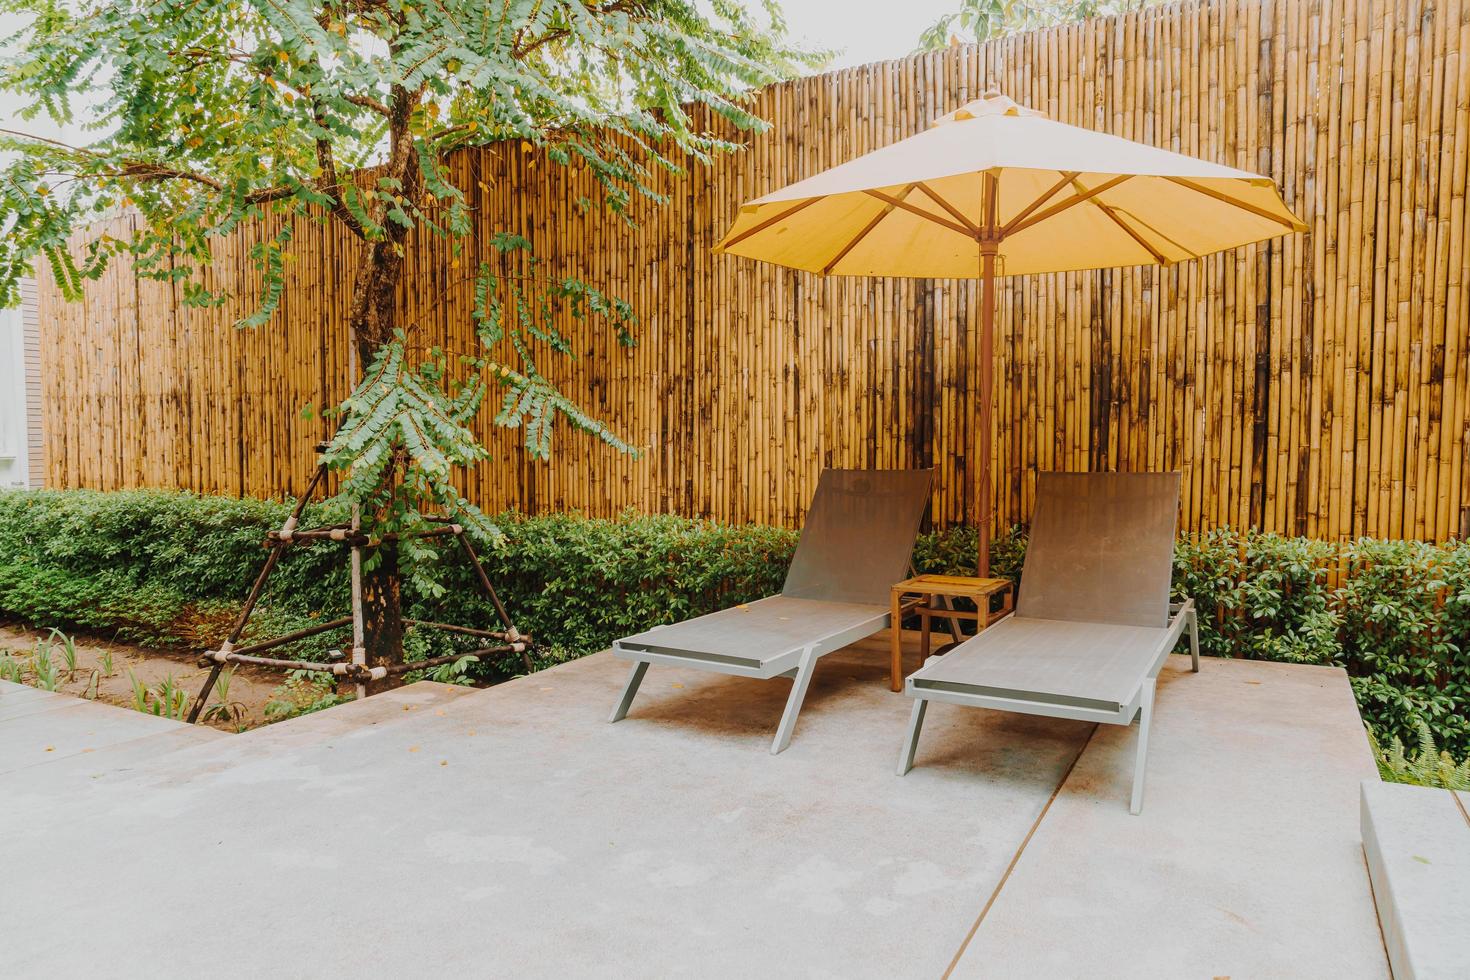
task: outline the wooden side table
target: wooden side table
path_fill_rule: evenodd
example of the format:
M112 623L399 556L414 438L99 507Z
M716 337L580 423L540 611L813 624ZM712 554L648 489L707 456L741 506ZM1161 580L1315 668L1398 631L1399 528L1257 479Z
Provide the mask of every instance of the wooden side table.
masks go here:
M901 636L901 623L904 616L917 612L921 621L921 650L920 663L929 656L932 618L974 621L980 631L1012 612L1014 604L1013 583L1008 579L970 577L946 575L919 575L898 583L892 587L891 670L891 690L901 692L903 675ZM976 612L947 609L934 604L937 597L970 599L976 606Z

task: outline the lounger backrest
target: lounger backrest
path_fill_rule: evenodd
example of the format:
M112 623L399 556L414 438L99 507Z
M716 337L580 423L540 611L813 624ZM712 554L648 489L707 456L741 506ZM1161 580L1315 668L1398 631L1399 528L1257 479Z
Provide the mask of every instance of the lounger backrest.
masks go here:
M1043 473L1038 476L1036 503L1016 610L1019 617L1160 627L1167 623L1173 552L1180 497L1180 474L1086 473Z
M831 601L888 605L891 586L907 577L914 543L930 494L933 470L827 470L823 471L781 594L786 596Z

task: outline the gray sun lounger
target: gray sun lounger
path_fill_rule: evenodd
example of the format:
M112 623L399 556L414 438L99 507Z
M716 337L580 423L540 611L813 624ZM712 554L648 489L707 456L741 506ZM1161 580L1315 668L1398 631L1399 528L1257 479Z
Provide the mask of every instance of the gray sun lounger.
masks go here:
M933 470L827 470L823 472L781 593L679 623L660 626L614 642L614 655L635 662L610 722L624 719L650 663L695 668L762 680L785 675L795 680L770 751L774 754L787 748L817 659L889 626L891 585L906 578L917 533L930 493Z
M1130 809L1134 815L1141 811L1146 754L1157 676L1187 625L1195 673L1199 668L1196 612L1192 600L1170 604L1170 580L1180 492L1179 474L1051 473L1038 476L1037 501L1016 612L940 657L933 657L906 680L905 691L915 702L898 769L900 776L911 770L926 709L930 700L1029 714L1124 725L1140 718Z

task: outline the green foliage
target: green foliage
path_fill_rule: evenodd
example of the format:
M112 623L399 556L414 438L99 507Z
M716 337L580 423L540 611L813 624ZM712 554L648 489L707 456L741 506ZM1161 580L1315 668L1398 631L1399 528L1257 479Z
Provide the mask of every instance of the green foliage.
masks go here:
M630 331L637 318L628 304L576 279L544 276L526 238L498 234L491 243L498 262L483 262L475 279L475 314L480 350L454 358L437 346L410 364L410 334L399 330L394 341L381 347L360 385L333 413L343 420L322 458L332 470L344 474L339 497L359 503L373 534L397 534L399 570L418 593L430 597L444 594L439 578L441 557L456 547L452 542L412 536L431 527L433 517L446 517L462 524L481 545L494 545L501 531L461 495L453 479L456 468L469 466L489 456L470 428L491 383L504 389L496 424L524 430L526 447L533 458L549 459L554 427L559 419L622 453L637 453L631 445L564 395L537 367L538 347L560 356L571 356L571 341L559 324L585 325L590 321L607 324L620 344L635 345ZM455 378L456 363L469 374ZM508 356L516 359L516 369L502 360Z
M1385 750L1370 732L1370 739L1380 775L1384 780L1389 781L1470 792L1470 757L1457 764L1450 754L1439 749L1428 724L1421 719L1416 719L1415 728L1417 735L1415 753L1411 756L1407 754L1402 740L1396 735Z
M1470 545L1360 540L1343 546L1275 535L1221 530L1180 540L1175 553L1174 594L1193 597L1199 610L1201 646L1208 655L1342 666L1348 672L1363 715L1384 740L1415 744L1421 721L1456 759L1470 754ZM201 649L220 640L265 556L259 541L283 520L289 505L160 491L0 491L0 613L51 627L109 630L135 640ZM502 533L481 555L517 626L537 638L536 668L605 648L617 637L779 591L797 536L794 531L629 513L614 521L568 515L533 517L511 513L493 519ZM262 638L346 613L349 583L340 550L321 546L293 548L272 579L250 636ZM494 627L497 621L466 563L455 553L445 561L438 591L405 590L406 614L415 619ZM974 531L959 528L920 536L913 558L920 572L974 572ZM414 627L404 639L408 661L468 652L478 641ZM993 573L1018 578L1027 539L1019 528L992 542ZM524 672L519 656L508 655L493 663L451 664L441 677L486 679ZM313 660L345 636L326 636L299 644L289 655ZM331 524L344 516L339 505L310 507L307 520Z
M331 678L307 671L291 671L285 682L273 692L264 709L266 719L272 722L279 721L319 711L353 700L353 695L337 693Z
M958 9L941 17L921 34L917 51L935 51L957 42L981 42L1011 34L1074 22L1094 17L1117 15L1152 5L1163 0L959 0Z
M128 672L132 693L132 707L137 711L182 722L186 720L192 696L170 673L150 689L132 671Z
M144 713L149 713L150 701L148 687L130 669L128 676L131 688L133 710Z
M66 665L67 679L69 681L74 679L78 669L77 653L74 640L59 630L55 628L51 629L46 641L48 645L59 645Z
M249 256L260 279L238 327L262 327L278 310L296 240L312 221L340 225L356 240L359 269L351 286L349 324L369 370L335 413L343 421L323 461L343 475L342 498L360 505L363 528L378 536L422 530L432 513L446 513L488 543L496 531L457 491L450 474L486 456L468 426L491 382L505 389L497 423L522 429L533 456L546 457L559 418L624 452L631 447L559 391L537 368L532 345L571 353L557 320L606 319L621 342L631 343L632 309L575 277L544 277L530 258L513 274L484 265L475 290L483 351L449 353L417 343L412 325L395 330L394 297L412 235L446 239L452 269L462 261L476 187L459 185L449 155L469 145L538 148L555 164L577 164L595 179L601 206L624 219L635 195L660 201L658 175L738 146L731 137L764 125L741 106L750 90L823 59L791 47L775 0L763 0L759 19L739 0L367 0L274 0L267 2L101 0L84 6L45 0L0 0L0 11L28 23L4 42L0 90L22 105L21 118L76 124L96 137L81 147L16 132L0 132L0 153L13 157L0 176L0 307L18 300L17 282L42 257L64 296L73 299L118 256L127 255L134 274L174 285L185 306L215 307L230 297L212 291L211 247L221 237L251 226ZM429 540L402 539L398 566L414 588L429 596L441 589L435 571L442 550ZM96 220L123 211L137 213L129 238L117 238ZM525 240L502 234L488 244L497 253L529 251ZM450 362L456 356L470 367L468 380L454 378Z
M1382 738L1414 742L1419 722L1427 724L1440 744L1461 759L1470 753L1470 604L1470 542L1439 546L1418 542L1360 539L1344 546L1276 535L1220 530L1181 541L1176 551L1174 586L1177 595L1192 595L1199 609L1201 650L1211 655L1343 666L1348 672L1362 713Z
M227 668L220 671L213 686L213 699L204 709L201 716L204 722L216 721L234 724L238 726L245 716L246 708L243 703L231 699L229 691L233 676L233 668Z
M952 528L944 532L921 535L916 543L913 559L915 570L921 574L941 574L974 575L977 569L978 543L976 530L970 526ZM1019 582L1024 558L1027 539L1024 527L1013 527L1008 531L993 538L990 543L991 576Z
M469 230L466 189L455 184L444 158L461 146L514 139L546 148L554 161L583 163L598 181L606 208L621 213L635 193L653 195L652 174L731 146L690 112L699 105L739 131L761 124L739 105L748 89L792 74L819 59L791 48L776 5L766 2L764 23L737 1L448 0L444 2L295 0L259 3L103 0L86 6L43 0L0 0L0 11L29 25L4 41L0 89L22 106L21 118L76 124L96 137L85 146L70 146L20 133L4 133L0 149L18 154L0 182L0 306L15 302L17 281L41 255L71 297L117 253L130 253L143 276L177 284L189 305L217 305L204 277L211 241L253 218L270 215L276 222L250 251L262 281L257 308L241 325L263 324L277 308L296 231L308 221L338 220L369 246L397 247L410 229L459 241ZM65 246L70 232L120 207L132 207L144 218L130 240L95 235L77 258Z
M59 671L52 658L53 649L49 640L38 640L32 658L32 685L44 691L57 691L61 684Z
M0 651L0 681L7 681L13 683L24 683L24 668L21 659L8 651Z

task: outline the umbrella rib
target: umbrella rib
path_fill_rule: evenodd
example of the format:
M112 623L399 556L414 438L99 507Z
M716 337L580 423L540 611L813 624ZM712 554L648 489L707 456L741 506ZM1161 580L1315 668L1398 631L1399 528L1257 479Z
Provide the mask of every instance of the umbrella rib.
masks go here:
M820 270L823 276L830 274L833 268L890 213L894 210L896 204L886 204L873 218L867 225L843 246L837 254ZM902 189L897 196L897 200L902 201L917 185L909 184Z
M973 234L963 226L922 209L877 190L867 189L863 192L893 206L912 213L918 216L963 235L968 239L973 240Z
M1080 193L1045 210L1018 224L1014 223L1005 230L1007 234L1014 234L1023 231L1072 207L1092 199L1102 193L1115 187L1134 176L1125 174L1113 178L1084 193Z
M793 207L786 210L759 223L727 241L720 243L717 247L723 251L783 220L803 209L825 198L821 197L813 197L800 202Z
M1165 179L1196 192L1282 225L1294 231L1304 230L1298 221L1289 220L1264 209L1234 198L1229 195L1181 177L1170 176Z
M1008 235L1022 222L1038 208L1078 177L1081 172L1063 172L1062 178L1048 190L1010 220L1001 230L1001 237Z
M1113 209L1094 197L1091 202L1142 247L1152 255L1158 264L1165 266L1172 264L1166 258L1135 230L1122 220Z
M920 181L916 185L923 193L949 213L957 221L966 227L972 236L978 236L981 230L964 215L962 211L941 196L924 182Z
M1203 255L1163 232L1158 228L1135 213L1123 208L1112 206L1114 211L1129 218L1158 237L1179 249L1191 258L1200 259Z

